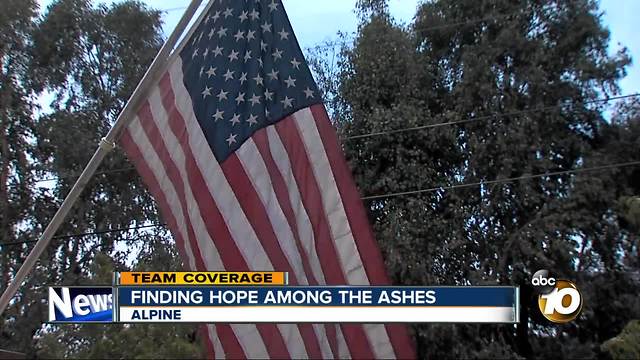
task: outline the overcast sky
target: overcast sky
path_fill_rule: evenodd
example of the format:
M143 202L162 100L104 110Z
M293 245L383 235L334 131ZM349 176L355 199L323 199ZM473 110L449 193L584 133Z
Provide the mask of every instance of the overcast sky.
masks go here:
M356 31L357 21L356 16L353 11L355 0L324 0L320 1L298 0L282 0L285 6L297 36L303 48L315 45L327 40L334 40L338 31L350 33ZM612 33L610 51L614 52L622 46L627 46L635 62L640 61L640 38L637 34L637 14L640 14L640 0L601 0L601 9L604 13L603 21ZM415 13L416 7L423 1L417 0L390 0L390 6L391 12L395 19L401 22L409 23ZM621 82L622 94L640 92L640 67L634 64L628 70L628 76ZM159 9L168 9L186 7L190 0L142 0L151 7ZM173 29L184 10L169 11L165 16L165 32L169 32ZM42 6L46 6L52 0L39 0ZM111 2L114 0L102 0L102 2Z

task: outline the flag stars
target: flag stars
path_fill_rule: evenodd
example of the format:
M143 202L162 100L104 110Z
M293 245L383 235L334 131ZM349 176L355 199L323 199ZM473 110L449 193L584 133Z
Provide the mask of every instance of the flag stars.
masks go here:
M233 80L234 78L233 73L234 75L234 71L228 70L227 71L224 76L225 80L226 81Z
M269 91L269 89L267 89L264 94L266 100L271 101L273 101L273 98L274 92Z
M293 58L291 61L292 67L298 70L299 70L299 66L301 65L301 61L300 63L296 58Z
M220 111L220 109L217 109L216 113L213 116L214 122L217 122L219 120L223 120L224 118L224 111Z
M256 104L260 104L260 101L261 97L256 95L257 94L253 94L253 95L249 101L251 102L252 106L255 106Z
M230 54L228 56L230 62L235 61L233 60L238 60L239 52L232 50Z
M282 40L286 40L290 39L287 37L289 37L289 33L285 31L284 27L278 34L280 35L280 39Z
M220 17L221 12L220 11L216 11L216 13L214 14L212 18L214 20L214 24Z
M234 126L239 123L241 122L240 119L240 115L238 114L234 114L234 115L230 120L230 121L233 127Z
M270 80L276 80L278 79L279 71L275 71L275 69L274 69L268 74L267 75L269 76Z
M293 87L297 86L295 85L296 79L291 78L291 76L289 76L288 79L287 79L283 81L287 84L287 88Z
M207 85L202 93L203 97L203 99L206 99L207 96L211 96L212 95L211 92L212 88L209 88Z
M278 49L276 49L273 53L274 60L277 60L282 58L283 51Z
M257 116L251 114L249 118L245 121L249 124L250 127L257 124L258 123Z
M227 94L228 96L228 92L226 92L223 90L221 90L219 94L217 96L220 102L223 100L227 100L228 99Z
M256 85L264 85L263 78L259 73L255 78L252 79L256 81Z
M213 137L220 148L215 148L216 156L223 158L238 147L259 128L270 124L303 105L322 97L309 78L304 57L296 44L292 46L288 43L295 40L295 34L290 27L280 20L283 15L280 0L251 0L241 6L232 1L223 2L219 11L206 15L206 20L193 36L196 43L183 54L194 83L186 85L196 101L193 105L196 113L209 124L204 130L209 137ZM189 60L189 55L193 56L193 60Z
M226 139L226 143L227 142L229 147L231 147L233 143L234 144L238 142L237 141L236 139L238 135L230 134L229 138Z
M234 36L237 42L244 39L245 38L244 31L242 31L238 30L238 31Z
M289 98L286 96L285 95L285 99L280 102L283 104L284 108L285 109L289 108L293 106L293 101L294 99Z
M308 86L307 89L302 92L304 92L307 99L312 98L314 98L314 93Z
M238 105L245 102L245 93L239 93L235 100L237 104Z

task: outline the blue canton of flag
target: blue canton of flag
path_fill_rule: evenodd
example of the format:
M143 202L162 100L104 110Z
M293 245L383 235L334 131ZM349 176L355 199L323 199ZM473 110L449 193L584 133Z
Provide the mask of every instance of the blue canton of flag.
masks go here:
M212 6L204 20L192 35L192 39L180 54L183 62L184 83L191 96L196 117L218 161L222 162L258 130L275 123L300 109L322 102L319 92L307 65L281 1L239 0L222 0Z

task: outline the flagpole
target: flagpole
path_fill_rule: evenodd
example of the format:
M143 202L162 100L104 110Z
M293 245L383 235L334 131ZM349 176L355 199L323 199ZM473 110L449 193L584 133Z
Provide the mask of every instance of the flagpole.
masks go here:
M69 193L32 250L16 274L14 279L0 297L0 316L4 312L15 294L35 265L38 259L44 251L82 192L107 154L115 147L115 143L124 129L129 123L150 89L155 83L166 67L167 59L190 22L203 0L192 0L176 27L162 47L152 63L108 133L101 141L98 148Z

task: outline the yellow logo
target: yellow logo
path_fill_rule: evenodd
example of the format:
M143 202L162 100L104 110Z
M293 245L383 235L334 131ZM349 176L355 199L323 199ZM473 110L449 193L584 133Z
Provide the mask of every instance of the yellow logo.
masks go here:
M551 292L539 294L538 301L539 308L545 318L555 323L566 323L575 319L581 312L583 304L582 295L574 283L567 280L557 280Z

